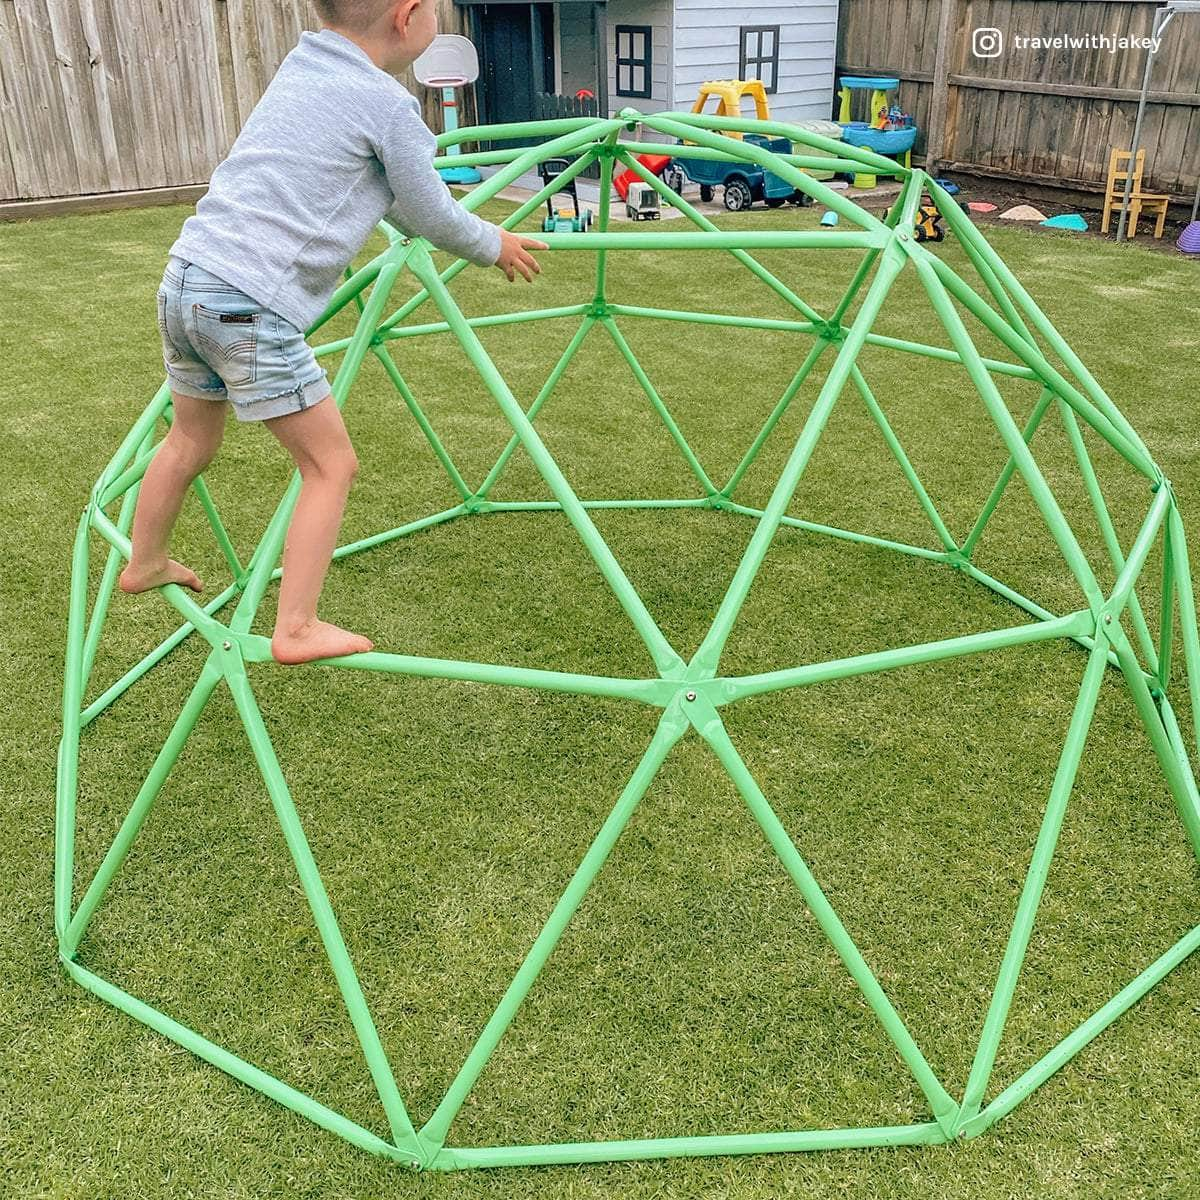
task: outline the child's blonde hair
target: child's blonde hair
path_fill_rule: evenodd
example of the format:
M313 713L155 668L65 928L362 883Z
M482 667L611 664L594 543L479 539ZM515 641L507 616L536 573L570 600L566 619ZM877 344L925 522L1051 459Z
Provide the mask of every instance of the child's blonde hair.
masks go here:
M370 28L384 12L395 5L396 0L314 0L315 6L323 22L327 25L360 33Z

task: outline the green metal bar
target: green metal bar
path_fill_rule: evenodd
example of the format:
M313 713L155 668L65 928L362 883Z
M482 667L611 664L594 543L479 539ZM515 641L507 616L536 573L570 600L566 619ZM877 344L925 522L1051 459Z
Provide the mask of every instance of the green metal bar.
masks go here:
M1022 892L965 1091L958 1123L959 1129L977 1114L992 1071L999 1044L1023 963L1032 929L1096 705L1107 661L1107 640L1100 637L1089 656Z
M1124 415L1100 387L1083 363L1046 317L1020 282L1003 261L980 235L978 245L981 253L985 254L995 273L1030 319L1034 326L1078 379L1099 410L1146 460L1153 463L1151 455ZM930 196L943 207L946 201L954 202L935 181L929 180Z
M880 247L887 235L871 231L853 233L804 230L792 231L666 232L636 233L604 233L594 230L586 233L543 233L538 236L552 250L596 251L618 249L655 250L710 250L751 248L782 249L816 248L828 249Z
M1005 491L1017 467L1017 459L1010 453L1008 459L961 549L962 554L967 558L971 557L983 532ZM1045 386L1021 434L1023 443L1028 446L1040 425L1054 398L1054 393Z
M1200 794L1188 755L1186 744L1173 709L1165 694L1159 694L1155 699L1170 749L1174 755L1185 790L1186 800L1183 804L1176 798L1177 808L1186 830L1190 824L1200 824Z
M856 227L882 235L886 227L876 217L810 175L776 159L770 152L752 143L744 141L736 142L721 134L711 132L702 126L656 115L645 117L645 124L658 131L718 150L737 154L746 161L755 163L836 212ZM704 123L714 122L713 128L728 128L720 118L704 117ZM863 245L883 245L880 240ZM842 150L858 149L843 145ZM858 154L848 154L849 158L858 158Z
M553 950L643 796L673 746L688 728L675 703L663 713L654 735L625 788L580 863L444 1097L421 1131L422 1138L439 1146L444 1143L450 1125Z
M595 116L583 117L556 118L534 121L475 126L461 126L454 130L446 130L436 135L438 148L442 149L461 144L466 141L507 141L543 137L560 138L566 134L582 132L590 136L599 122ZM529 153L528 145L516 148L523 154ZM560 155L562 150L556 149L553 154L543 155L549 157ZM463 162L463 156L456 156L455 162ZM542 146L543 151L549 147Z
M595 317L587 316L568 344L526 413L527 418L531 423L535 420L542 406L557 385L566 369L596 321ZM477 490L478 500L485 501L521 441L515 432Z
M526 152L474 187L459 203L468 211L474 211L516 180L530 168L549 158L564 157L578 150L589 149L582 155L590 161L595 157L594 148L615 130L619 130L625 123L618 119L593 119L587 129L565 129L561 135L548 142L527 148ZM561 185L562 177L557 181Z
M1035 340L997 276L988 259L991 248L974 224L961 209L956 201L947 195L941 204L931 192L931 197L951 228L958 238L960 246L983 280L986 288L1000 307L1010 326L1032 345L1036 345Z
M866 382L856 363L851 370L851 377L860 393L872 417L879 428L890 451L900 467L945 550L949 552L957 552L958 546L938 512L887 419L885 414Z
M224 673L273 806L332 969L382 1103L396 1147L415 1153L419 1143L395 1082L395 1078L379 1037L286 783L242 665L240 652L235 647L221 652Z
M896 203L892 206L884 223L886 227L894 229L903 219L906 228L912 226L915 207L919 203L921 195L921 179L916 173L908 177L903 183ZM869 275L879 255L879 250L871 250L861 261L846 291L830 319L830 325L840 329L845 316Z
M1121 1015L1135 1004L1200 946L1200 925L1187 934L1143 971L1138 976L998 1095L981 1113L966 1124L964 1132L968 1137L977 1135L1006 1114L1055 1073Z
M336 289L324 311L306 330L305 337L309 338L350 302L359 298L362 291L376 280L380 273L388 256L386 251L355 272L341 285Z
M210 643L222 637L225 629L211 618L181 586L169 582L155 589L193 625ZM131 554L131 545L129 539L121 533L102 510L90 509L91 525L112 545L118 548L123 557L128 560Z
M756 459L766 440L790 406L795 396L816 363L830 343L825 338L814 343L805 359L785 389L782 395L721 491L721 495L727 498L731 497L747 471Z
M1116 532L1073 410L1060 398L1056 404L1082 475L1085 487L1114 571L1119 574L1126 564ZM1159 661L1137 594L1132 592L1130 607L1131 618L1151 671L1158 672Z
M62 706L62 728L57 757L55 819L54 918L57 938L62 941L70 919L73 888L76 802L78 786L78 757L80 733L80 707L83 685L82 662L89 576L89 505L80 516L73 545Z
M1011 455L1016 459L1017 467L1069 568L1090 604L1097 610L1102 603L1099 587L1086 557L993 381L983 365L974 344L933 267L938 261L917 246L913 246L912 258L928 294L955 347L962 356L967 370Z
M790 406L794 398L818 360L830 344L825 338L814 343L805 359L785 389L782 395L721 491L722 495L727 498L731 497L747 471L756 459L766 440Z
M1127 605L1132 608L1134 600L1133 589L1155 539L1171 505L1171 494L1168 488L1160 488L1121 568L1106 607L1105 620L1117 620ZM1151 665L1151 672L1156 674L1158 665L1156 656Z
M131 686L193 632L195 627L190 621L186 621L144 658L105 690L81 715L81 727L85 727ZM232 584L205 605L203 611L210 616L226 604L237 593L237 584Z
M961 363L961 358L955 351L878 334L869 334L866 340L868 344L914 353L937 360L956 363ZM1027 380L1037 381L1039 376L1029 367L984 357L982 361L990 372Z
M465 505L459 504L450 509L418 519L396 528L366 537L339 547L333 553L333 559L338 560L410 534L445 523L465 514L467 510ZM278 567L272 574L272 580L281 578L282 572Z
M937 1121L946 1132L958 1108L940 1083L802 857L729 738L717 710L699 696L684 709L687 715L729 774L773 850L802 895L807 906L848 971L929 1102Z
M693 134L716 130L757 133L786 138L822 152L842 156L871 169L875 173L907 178L913 172L890 159L864 148L824 136L792 124L776 121L761 121L739 117L729 118L709 114L671 113L641 116L645 125L680 138L695 141L704 146L712 143ZM680 132L676 130L678 126L689 127ZM746 146L744 142L733 142L738 146ZM688 153L689 146L682 151Z
M607 307L610 314L685 322L702 325L714 325L780 331L812 333L817 331L814 323L741 316L730 314L712 314L680 310L673 310L609 303Z
M147 450L139 454L136 460L109 484L100 495L97 501L99 507L106 507L141 480L163 443L160 441Z
M458 494L465 500L470 496L470 489L429 421L385 347L377 343L370 348L381 363L432 450L445 471Z
M1164 692L1168 689L1170 680L1175 612L1175 575L1171 536L1168 517L1168 528L1164 537L1164 553L1162 569L1160 613L1160 634L1158 650L1158 666L1159 687Z
M599 208L596 224L598 233L609 233L613 168L612 143L618 134L615 130L606 141L604 153L600 155ZM607 251L602 250L597 254L596 271L596 283L593 296L593 304L599 306L605 303L607 256Z
M198 1034L74 962L66 961L63 966L77 983L103 1000L228 1074L325 1129L353 1144L374 1154L394 1159L411 1157L360 1126Z
M304 665L311 668L344 668L390 674L529 688L557 692L625 699L664 708L678 690L677 684L659 679L631 679L516 667L506 665L405 655L372 651L355 655L324 658ZM271 660L269 638L253 635L240 635L237 639L247 662Z
M953 565L1006 600L1042 621L1049 621L1058 619L1055 614L984 572L968 561L959 561ZM1071 635L1070 639L1090 652L1096 644L1094 636L1082 635ZM1120 668L1115 652L1110 649L1108 653L1108 664L1115 668Z
M520 1146L444 1149L431 1166L435 1169L492 1168L625 1161L680 1157L721 1156L939 1144L947 1139L936 1122L907 1126L665 1138Z
M441 282L425 249L414 243L417 252L410 260L410 267L430 292L434 302L453 327L469 358L555 496L649 651L658 669L665 673L683 664L664 636L597 530L488 355Z
M1188 691L1193 723L1194 748L1200 756L1200 633L1198 629L1192 579L1184 529L1177 504L1172 509L1168 522L1168 528L1178 596L1181 633L1188 684Z
M1140 718L1148 734L1195 855L1200 861L1200 800L1192 773L1186 764L1181 764L1170 743L1161 713L1155 702L1127 639L1115 621L1112 627L1113 644Z
M1081 635L1094 628L1094 619L1088 610L1080 611L1042 622L964 636L755 675L715 679L707 690L716 705L723 705L752 696L789 688L798 688L839 679L877 673L889 670L1037 642Z
M696 497L685 499L657 499L649 498L581 500L582 506L588 509L660 509L709 508L708 498ZM489 502L482 507L483 512L527 512L562 511L562 506L556 501Z
M716 672L721 652L752 583L823 430L847 380L868 328L874 321L893 282L903 266L904 257L893 243L885 250L880 268L849 334L843 343L760 521L745 551L711 628L692 660L693 666L713 676Z
M1010 328L947 266L934 256L929 256L928 261L942 283L982 324L1037 373L1039 378L1070 403L1075 410L1138 471L1153 482L1157 482L1161 476L1149 455L1126 437L1104 413L1052 366L1038 348L1026 342Z
M626 142L617 141L616 147L631 155L668 155L682 159L692 159L704 161L745 162L744 158L738 154L697 145L682 146L676 143ZM799 169L811 172L819 171L831 173L860 173L864 165L859 161L842 156L792 154L777 154L776 159Z
M221 677L221 673L210 655L142 784L132 805L60 941L60 952L68 959L74 959L92 917L115 875L127 857L167 778Z
M610 317L603 317L601 322L629 366L635 378L679 449L689 469L707 496L718 495L718 489L711 480L680 430L677 424L614 322Z
M621 162L669 204L679 211L699 229L708 233L719 232L718 227L706 216L675 192L634 157L626 153L619 153L618 157ZM743 249L731 249L731 255L790 306L801 313L810 321L820 323L822 319L820 314L789 288L776 276Z
M590 304L576 304L550 308L492 315L467 319L472 328L482 328L518 324L526 322L581 315L589 312ZM418 336L449 333L449 326L444 322L430 322L417 325L392 327L379 334L380 338L390 341ZM348 346L351 338L345 338L322 347L314 353L318 356L339 351Z
M585 152L563 172L542 188L499 223L501 228L512 230L556 191L585 170L595 159L594 153ZM382 334L397 325L429 299L428 289L421 288L379 326L378 333ZM443 283L448 283L470 264L467 259L460 259L439 274Z
M121 563L121 555L117 546L110 546L85 637L82 659L80 693L86 695L88 684L91 678L99 642L108 611ZM137 484L123 499L116 526L123 536L128 538L134 517L138 489ZM143 447L152 440L152 434L148 432Z
M171 395L168 384L165 380L141 414L101 473L91 491L92 502L97 502L112 480L129 464L136 450L153 431L157 421L171 402Z

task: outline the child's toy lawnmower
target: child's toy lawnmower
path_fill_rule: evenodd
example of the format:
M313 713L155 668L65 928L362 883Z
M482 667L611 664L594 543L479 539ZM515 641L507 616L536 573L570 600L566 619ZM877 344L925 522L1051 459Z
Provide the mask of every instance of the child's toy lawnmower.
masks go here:
M591 210L580 208L575 182L573 178L547 198L547 217L543 220L542 231L556 233L585 231L590 227L593 215ZM569 166L569 160L560 158L545 159L539 166L539 173L544 185L552 184ZM571 206L564 204L564 198L569 198Z

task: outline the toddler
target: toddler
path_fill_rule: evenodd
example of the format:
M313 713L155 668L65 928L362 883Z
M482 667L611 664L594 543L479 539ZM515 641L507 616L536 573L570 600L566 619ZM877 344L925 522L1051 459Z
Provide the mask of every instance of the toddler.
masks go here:
M371 640L317 619L318 601L358 462L329 385L302 333L321 313L350 263L380 219L479 265L500 267L511 283L519 272L528 282L540 269L529 251L545 244L504 231L460 208L431 164L436 145L416 101L389 72L411 65L437 34L435 0L315 0L324 25L319 33L306 32L284 60L173 246L158 294L158 321L174 411L173 425L143 478L133 524L131 557L118 582L130 594L172 582L201 591L196 573L167 556L168 541L187 490L221 445L229 402L240 421L262 421L292 455L303 481L286 539L271 654L289 664L372 649Z

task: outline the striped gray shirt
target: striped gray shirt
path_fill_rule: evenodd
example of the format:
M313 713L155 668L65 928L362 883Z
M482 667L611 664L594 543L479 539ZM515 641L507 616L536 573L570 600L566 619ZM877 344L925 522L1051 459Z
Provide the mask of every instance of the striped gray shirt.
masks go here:
M170 252L217 275L304 330L321 314L347 267L382 217L409 235L424 237L436 246L484 266L493 265L500 251L499 229L462 209L430 163L437 147L433 135L421 119L419 103L398 80L376 66L359 46L330 29L305 33L281 65L180 234Z

